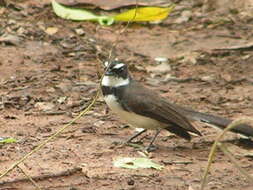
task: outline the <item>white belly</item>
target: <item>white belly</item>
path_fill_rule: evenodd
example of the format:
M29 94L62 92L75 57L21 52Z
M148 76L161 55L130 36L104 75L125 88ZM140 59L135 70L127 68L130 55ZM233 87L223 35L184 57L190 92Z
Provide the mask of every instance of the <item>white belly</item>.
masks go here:
M115 96L113 95L108 95L104 97L105 101L110 109L115 113L123 120L132 126L138 128L153 129L162 128L166 127L164 126L166 125L153 119L151 119L147 117L138 115L132 112L128 112L123 110L116 100Z

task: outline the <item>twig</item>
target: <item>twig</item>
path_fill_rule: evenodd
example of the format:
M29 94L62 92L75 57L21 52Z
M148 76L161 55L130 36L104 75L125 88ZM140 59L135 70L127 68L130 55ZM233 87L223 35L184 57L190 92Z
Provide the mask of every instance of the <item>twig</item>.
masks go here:
M39 150L43 147L50 141L60 134L63 131L74 123L80 118L88 112L94 104L98 98L99 96L100 91L101 90L97 89L97 92L92 101L87 107L87 108L80 113L77 117L72 120L67 124L61 128L55 133L40 144L33 150L28 153L19 160L17 161L5 171L0 175L0 179L6 175L16 167L30 156Z
M31 183L37 188L35 189L42 190L32 178L19 166L16 167L20 169L18 170L22 170L21 171L26 177L27 178L31 181Z
M136 17L137 16L138 0L134 1L136 2L135 7L135 12L132 18L130 19L132 20L129 20L124 28L120 31L118 36L119 36L124 33L129 26L130 24ZM109 59L108 57L109 61L109 64L107 68L109 68L111 61L110 61L112 57L112 53L113 51L116 47L119 41L119 38L117 38L115 42L114 42L110 51L109 52Z
M48 174L32 177L32 179L37 181L38 180L46 180L46 179L58 177L69 176L82 171L82 168L78 167L74 167L76 168L67 169L69 170L62 171L58 173ZM11 183L23 182L27 181L27 178L18 178L20 179L15 179L13 180L0 182L0 185L13 184ZM18 165L17 167L19 167Z
M184 165L189 164L193 164L193 162L191 161L161 161L165 164L186 164Z
M64 111L49 111L51 112L47 111L49 112L27 112L23 113L27 116L28 115L62 115L68 112Z
M238 50L242 51L242 50L246 51L251 50L253 49L253 42L252 41L250 42L245 44L232 46L228 47L217 48L214 50Z
M222 132L217 138L212 146L212 147L209 154L208 159L208 163L206 168L204 174L201 185L201 190L204 190L204 187L206 183L207 177L209 171L213 160L215 156L215 154L218 144L227 132L239 125L242 124L253 121L253 119L238 119L229 124Z

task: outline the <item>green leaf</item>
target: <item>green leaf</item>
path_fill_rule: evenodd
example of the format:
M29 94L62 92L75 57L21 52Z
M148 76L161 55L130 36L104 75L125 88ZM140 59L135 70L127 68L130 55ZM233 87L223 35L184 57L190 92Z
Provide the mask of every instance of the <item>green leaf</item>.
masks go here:
M160 8L162 7L145 7L132 9L114 16L114 19L117 21L155 21L159 21L165 19L170 13L173 9L174 9L175 5L171 5L170 7Z
M114 161L114 166L117 167L132 169L145 168L151 168L155 169L160 170L164 167L160 165L155 163L151 160L147 158L132 158L126 157L124 158L118 158L118 159Z
M9 138L1 138L0 136L0 144L14 143L18 142L17 141L16 139L9 137L11 138L7 137Z
M96 21L100 23L98 24L105 25L109 25L113 24L114 20L112 17L108 16L99 16L92 13L84 9L74 8L67 7L60 4L53 0L52 2L52 6L54 11L56 15L62 18L77 21L85 21L83 20Z

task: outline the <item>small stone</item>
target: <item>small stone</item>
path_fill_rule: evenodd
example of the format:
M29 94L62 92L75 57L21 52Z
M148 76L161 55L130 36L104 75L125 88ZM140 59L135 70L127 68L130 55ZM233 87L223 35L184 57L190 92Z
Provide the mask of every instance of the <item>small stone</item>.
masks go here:
M152 78L147 78L147 79L146 83L152 86L158 86L160 82L159 80Z
M189 63L194 65L197 64L197 59L199 58L200 54L201 53L195 52L187 52L182 54L179 56L183 57L183 59L179 61L182 63Z
M8 25L13 25L17 23L15 20L11 19L8 20Z
M135 182L133 179L131 179L127 181L127 184L132 186L133 184L134 186Z
M46 92L50 93L54 93L55 91L56 90L52 87L51 87L47 89L46 88Z
M60 96L57 100L58 103L62 104L66 101L67 97L65 96L61 97Z
M181 17L180 17L177 19L176 19L175 23L180 24L181 24L185 22L189 21L192 16L192 11L188 10L186 10L181 13Z
M215 77L210 75L205 76L201 77L201 80L207 82L213 82L215 79Z
M144 130L143 128L135 128L135 131L140 132Z
M59 84L55 86L56 88L61 90L63 93L67 93L67 92L71 91L72 87L71 82L67 80L62 81L60 84Z
M168 81L175 78L176 77L174 77L169 73L170 74L166 74L165 78L164 76L164 81Z
M85 34L84 30L82 28L79 28L75 29L76 34L80 35L81 36Z
M105 122L103 121L98 121L93 124L95 127L102 127L103 126Z
M158 73L161 74L166 73L171 71L171 66L167 63L162 63L156 66L149 66L146 68L148 72Z
M168 62L168 58L164 57L156 57L155 60L156 62L161 63L167 63Z
M55 105L53 103L47 102L38 102L33 106L39 110L44 111L52 111L54 109Z
M15 133L17 134L15 135L19 136L23 136L26 135L22 132L20 131Z

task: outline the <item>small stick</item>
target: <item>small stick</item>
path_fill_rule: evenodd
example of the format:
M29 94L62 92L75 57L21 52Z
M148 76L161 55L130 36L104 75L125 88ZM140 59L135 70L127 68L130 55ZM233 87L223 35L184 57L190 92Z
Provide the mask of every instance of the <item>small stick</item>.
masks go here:
M26 177L27 178L31 181L31 183L37 188L35 189L42 190L37 184L25 171L18 165L17 166L17 167Z
M81 172L82 170L82 168L78 167L74 167L76 168L67 169L69 170L62 171L58 173L48 174L32 177L33 180L45 180L49 178L52 178L65 176L69 176L78 172ZM20 179L15 179L13 180L0 182L0 185L4 185L14 183L27 181L27 178L18 178ZM19 167L18 165L17 167Z
M33 154L38 151L43 147L49 142L60 134L67 128L77 121L78 120L89 111L90 111L91 107L95 104L96 100L98 99L100 90L98 88L97 92L92 101L80 114L68 123L61 128L55 133L40 144L34 149L28 153L20 159L17 161L12 165L5 171L1 174L0 175L0 179L6 175L21 163Z

